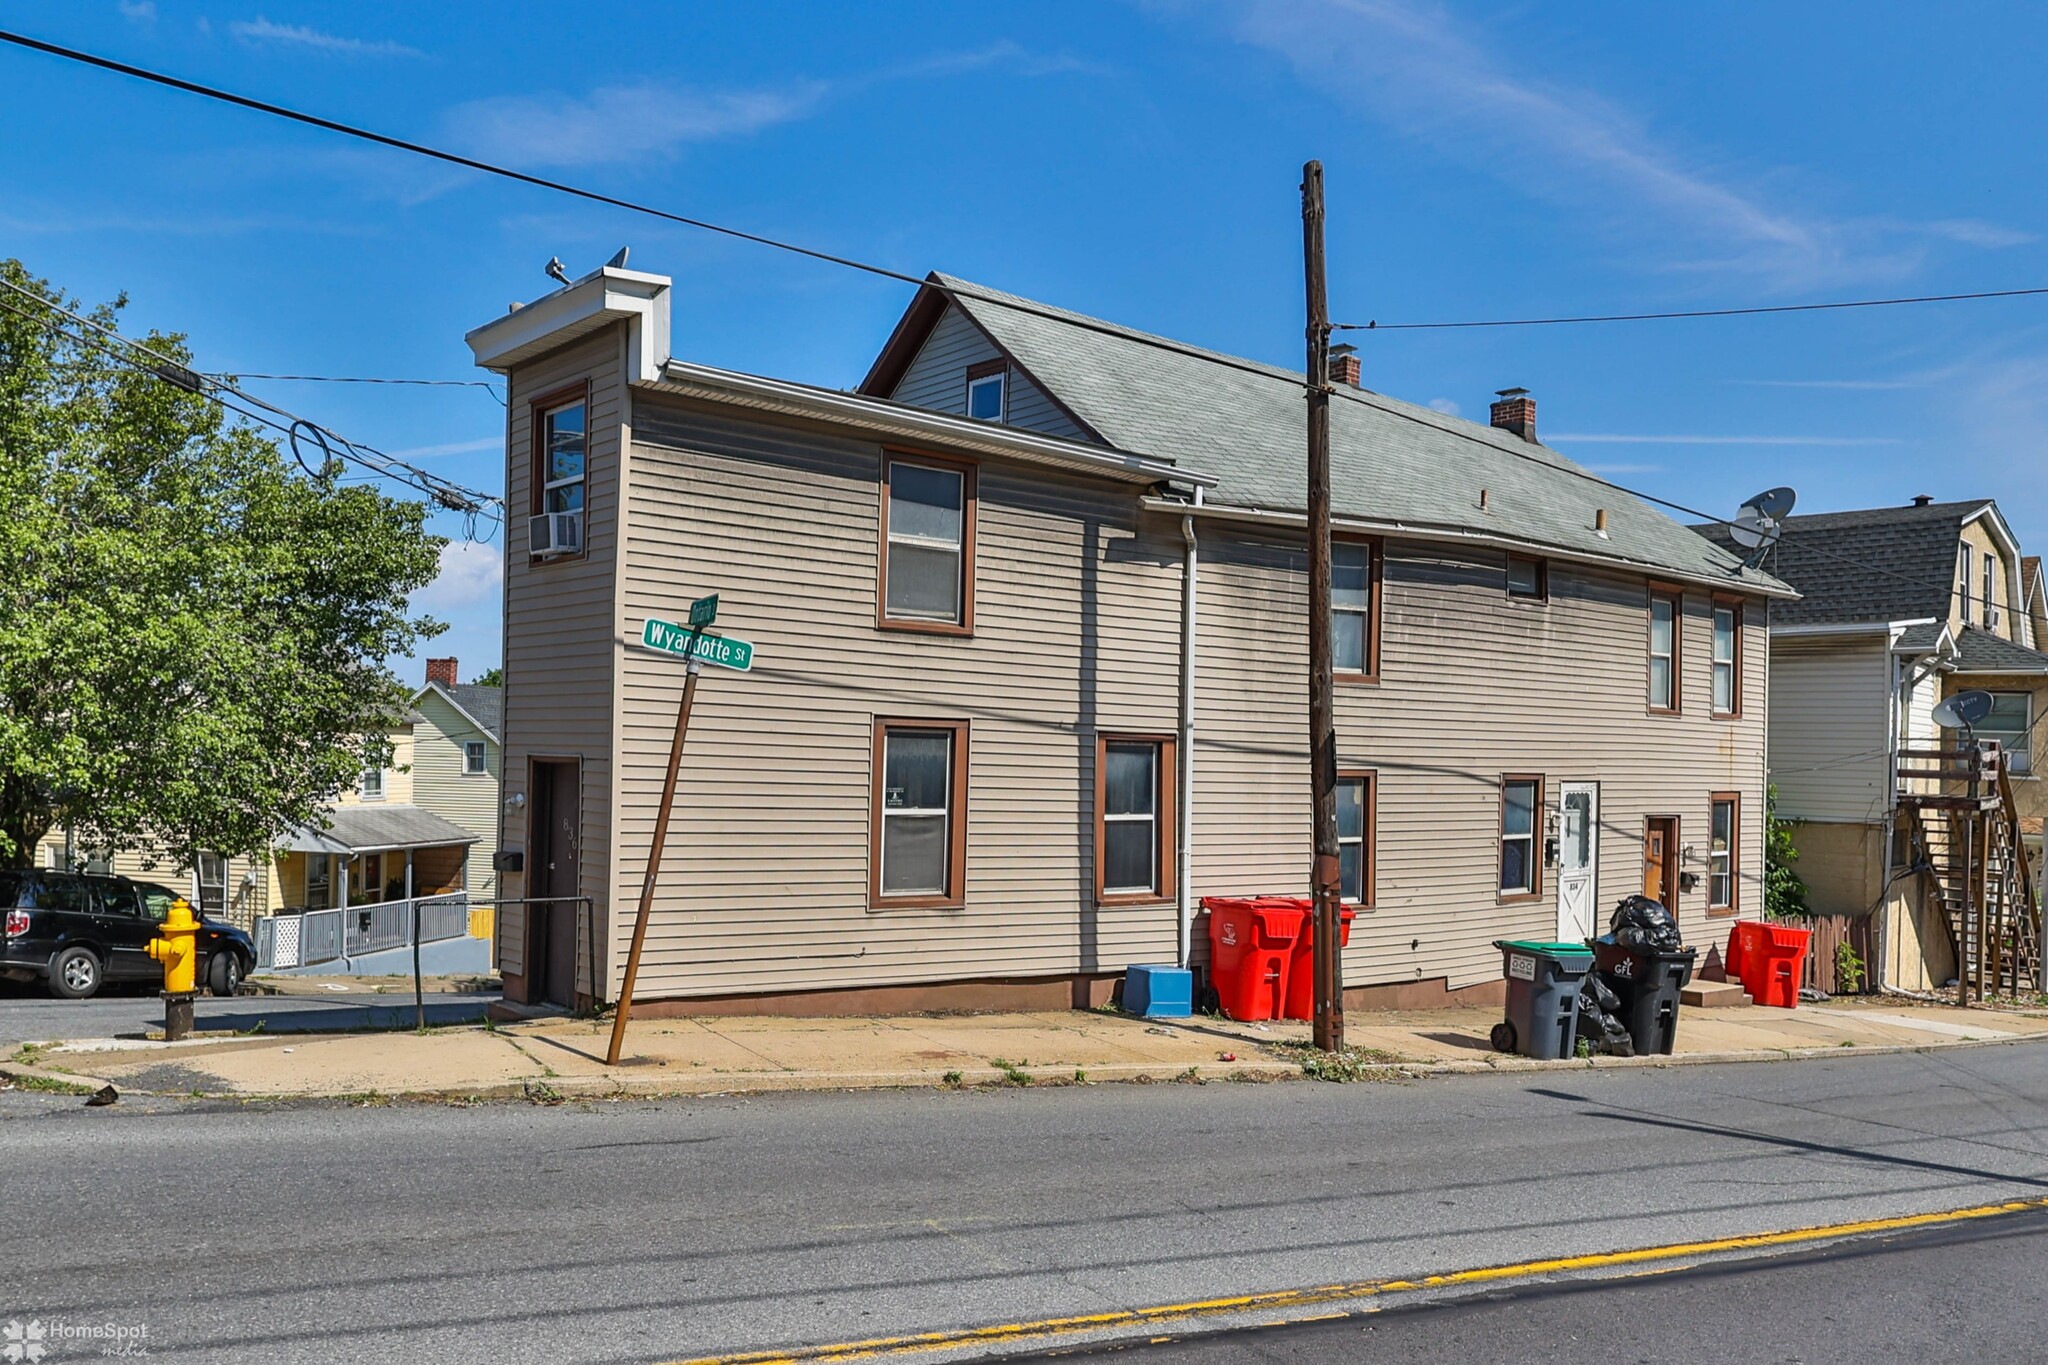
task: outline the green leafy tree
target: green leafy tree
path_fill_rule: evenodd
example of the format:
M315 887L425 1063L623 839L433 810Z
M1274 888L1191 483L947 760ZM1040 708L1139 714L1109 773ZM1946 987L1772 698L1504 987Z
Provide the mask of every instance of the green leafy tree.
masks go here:
M478 675L474 680L474 685L492 687L503 687L503 672L502 667L494 667Z
M366 766L387 761L389 722L403 711L407 691L379 662L443 628L408 611L408 596L433 580L442 539L426 531L424 506L305 471L276 445L201 395L116 359L80 327L11 291L0 291L0 694L0 866L26 864L50 829L70 824L87 848L140 850L186 864L199 849L255 855L286 825L309 823ZM0 260L0 277L81 312L14 260ZM142 344L183 364L190 359L179 336L149 335ZM125 298L88 314L111 328Z
M1790 865L1800 857L1792 839L1792 822L1777 816L1777 789L1772 785L1766 789L1765 914L1770 920L1806 917L1812 914L1807 902L1807 886Z

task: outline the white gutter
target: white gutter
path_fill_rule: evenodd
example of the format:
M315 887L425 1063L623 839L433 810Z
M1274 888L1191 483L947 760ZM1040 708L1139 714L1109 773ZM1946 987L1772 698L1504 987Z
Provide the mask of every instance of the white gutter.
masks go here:
M634 387L859 427L899 439L938 441L955 448L987 452L1145 484L1171 482L1200 488L1217 486L1218 478L1159 459L879 399L670 359L657 381L636 383Z
M1177 821L1177 929L1178 965L1185 970L1191 965L1194 900L1192 885L1192 812L1194 796L1195 681L1197 642L1197 612L1198 540L1193 514L1182 515L1181 526L1185 546L1182 601L1181 684ZM1195 489L1194 506L1202 505L1202 489Z
M1767 585L1746 579L1689 572L1646 560L1574 550L1538 540L1447 527L1335 515L1332 519L1333 528L1344 531L1391 536L1423 542L1453 541L1487 545L1540 555L1551 559L1616 568L1653 575L1661 579L1698 585L1722 591L1739 591L1767 598L1797 600L1801 595L1789 587ZM1147 497L1141 501L1145 509L1304 529L1308 521L1303 513L1228 506L1193 507L1169 498Z

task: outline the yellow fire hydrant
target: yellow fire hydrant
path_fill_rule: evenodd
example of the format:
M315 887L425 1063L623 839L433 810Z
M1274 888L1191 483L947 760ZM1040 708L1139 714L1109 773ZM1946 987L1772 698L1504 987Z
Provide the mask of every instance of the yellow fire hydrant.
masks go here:
M184 898L175 899L159 928L159 935L147 944L148 956L164 965L163 997L166 1002L165 1039L172 1042L184 1037L191 1031L197 968L197 935L201 925Z

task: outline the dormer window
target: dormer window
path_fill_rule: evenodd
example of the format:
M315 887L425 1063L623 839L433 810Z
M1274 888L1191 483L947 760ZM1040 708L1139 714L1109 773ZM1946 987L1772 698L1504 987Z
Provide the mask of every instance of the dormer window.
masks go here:
M1004 420L1006 409L1007 365L1000 360L971 366L967 372L966 415L977 420L1000 422Z
M1982 623L1987 629L1996 629L1998 622L1996 607L1996 576L1997 558L1987 550L1983 558L1982 571L1983 606Z

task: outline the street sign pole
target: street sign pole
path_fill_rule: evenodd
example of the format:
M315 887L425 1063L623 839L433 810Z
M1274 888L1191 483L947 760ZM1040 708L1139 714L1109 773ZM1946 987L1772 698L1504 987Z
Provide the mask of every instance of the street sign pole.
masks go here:
M689 661L646 867L622 986L616 1004L614 1021L605 1064L615 1067L619 1062L658 876L675 799L681 759L703 661L697 655L697 646L705 628L715 617L717 601L716 595L693 603L688 644L681 654Z

